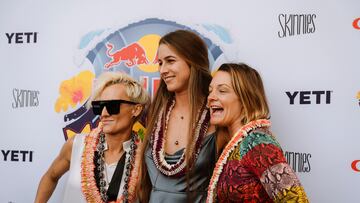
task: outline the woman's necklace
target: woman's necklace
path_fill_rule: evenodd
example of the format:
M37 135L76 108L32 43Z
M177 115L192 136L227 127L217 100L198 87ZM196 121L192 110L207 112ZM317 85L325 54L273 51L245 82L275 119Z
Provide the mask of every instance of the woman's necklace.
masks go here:
M84 150L82 155L81 170L81 184L83 193L87 202L93 202L100 203L107 202L107 197L106 192L107 192L105 176L104 172L105 170L104 152L105 146L105 136L101 130L101 122L98 128L92 131L89 135L85 137L85 145ZM125 173L124 181L123 192L120 196L116 201L116 203L125 202L132 202L135 200L136 192L136 188L138 181L138 172L140 164L140 152L139 154L140 147L138 147L140 141L137 134L133 133L131 136L130 152L129 153L130 156L125 163ZM94 161L95 151L98 151L99 157L96 161L99 165L98 169L99 173L98 175L100 179L99 183L99 189L97 186L94 173L95 165Z
M183 153L180 159L174 164L168 164L165 159L164 151L165 137L171 112L175 105L175 98L169 103L167 104L165 110L163 107L160 112L158 119L155 124L154 129L151 136L152 154L155 165L159 171L165 175L169 176L182 175L185 171L186 166L185 157L185 153ZM193 160L196 160L201 148L201 143L207 131L209 124L209 115L208 110L204 104L203 107L199 110L197 118L197 122L193 125L194 133L193 137L194 141L192 146L194 150ZM177 145L180 143L176 140L175 143ZM164 111L167 112L164 117Z
M106 168L104 159L105 143L105 135L102 133L100 133L99 140L97 147L97 149L99 156L97 157L100 157L96 160L98 165L97 171L98 169L99 173L99 180L100 178L99 187L101 197L104 202L107 202L108 198L106 193L107 191L107 183L105 179L105 174Z
M179 144L179 138L180 140L179 136L177 139L176 138L174 143L177 147ZM184 120L184 116L180 115L182 116L176 118L180 118L182 122ZM170 113L169 112L169 114L170 114Z

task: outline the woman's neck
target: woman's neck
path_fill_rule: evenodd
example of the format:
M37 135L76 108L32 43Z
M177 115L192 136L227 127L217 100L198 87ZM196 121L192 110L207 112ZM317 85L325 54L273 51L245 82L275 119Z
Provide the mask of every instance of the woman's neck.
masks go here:
M229 125L227 127L229 134L231 137L234 136L234 135L243 125L240 118L236 120Z
M130 129L126 131L128 132L119 133L115 134L106 134L106 142L108 147L108 151L112 153L120 153L123 149L123 142L124 142L130 139L131 133L131 129Z
M188 93L187 91L183 91L185 92L175 93L175 98L176 106L181 107L188 108L190 106L189 101Z

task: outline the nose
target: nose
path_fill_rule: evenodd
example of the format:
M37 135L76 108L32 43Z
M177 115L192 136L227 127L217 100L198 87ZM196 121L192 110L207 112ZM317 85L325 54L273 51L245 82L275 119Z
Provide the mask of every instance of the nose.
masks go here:
M110 115L107 110L105 106L104 106L103 110L102 108L101 117L111 116Z
M160 75L166 75L168 71L167 67L163 64L159 65L159 71Z
M217 99L217 97L215 93L214 92L216 91L210 91L210 92L207 99L207 104L209 107L209 103L212 101L218 100Z

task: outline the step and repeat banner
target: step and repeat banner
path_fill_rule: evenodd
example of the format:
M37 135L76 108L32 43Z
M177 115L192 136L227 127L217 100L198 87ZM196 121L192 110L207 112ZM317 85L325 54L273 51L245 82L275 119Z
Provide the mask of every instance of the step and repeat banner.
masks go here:
M272 129L282 146L287 160L299 177L309 197L312 202L360 202L360 122L360 1L355 1L255 1L170 1L153 0L115 1L25 1L0 1L0 82L1 97L0 104L1 115L0 170L0 202L13 203L33 202L39 181L59 152L66 139L78 133L85 133L94 128L97 118L84 106L92 92L93 83L103 71L124 71L141 82L151 95L155 94L159 81L158 67L156 60L157 44L161 36L173 30L182 29L192 30L200 35L208 46L212 72L223 62L244 62L257 69L263 77L271 110ZM55 191L49 202L61 202L67 175L61 178Z

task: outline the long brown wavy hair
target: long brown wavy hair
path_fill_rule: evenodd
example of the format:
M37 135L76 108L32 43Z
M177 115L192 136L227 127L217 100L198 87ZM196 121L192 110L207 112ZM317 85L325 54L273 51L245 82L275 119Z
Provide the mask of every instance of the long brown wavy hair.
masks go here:
M178 31L171 32L163 36L159 41L159 45L167 45L179 55L190 66L190 75L187 89L189 97L188 100L190 104L190 119L189 123L190 129L188 130L189 138L185 153L187 167L186 165L187 170L191 169L192 165L194 164L193 155L195 141L193 136L194 132L193 124L198 122L197 117L198 112L204 104L208 95L208 88L212 78L209 68L208 50L206 44L198 35L193 32L185 30L176 30ZM157 119L161 110L167 103L170 100L174 97L174 93L168 91L165 82L161 79L159 87L150 107L148 112L146 136L144 142L143 157ZM151 188L151 184L148 175L145 162L145 157L142 161L141 180L141 184L139 193L140 201L143 202L148 202ZM187 180L191 173L187 173Z

